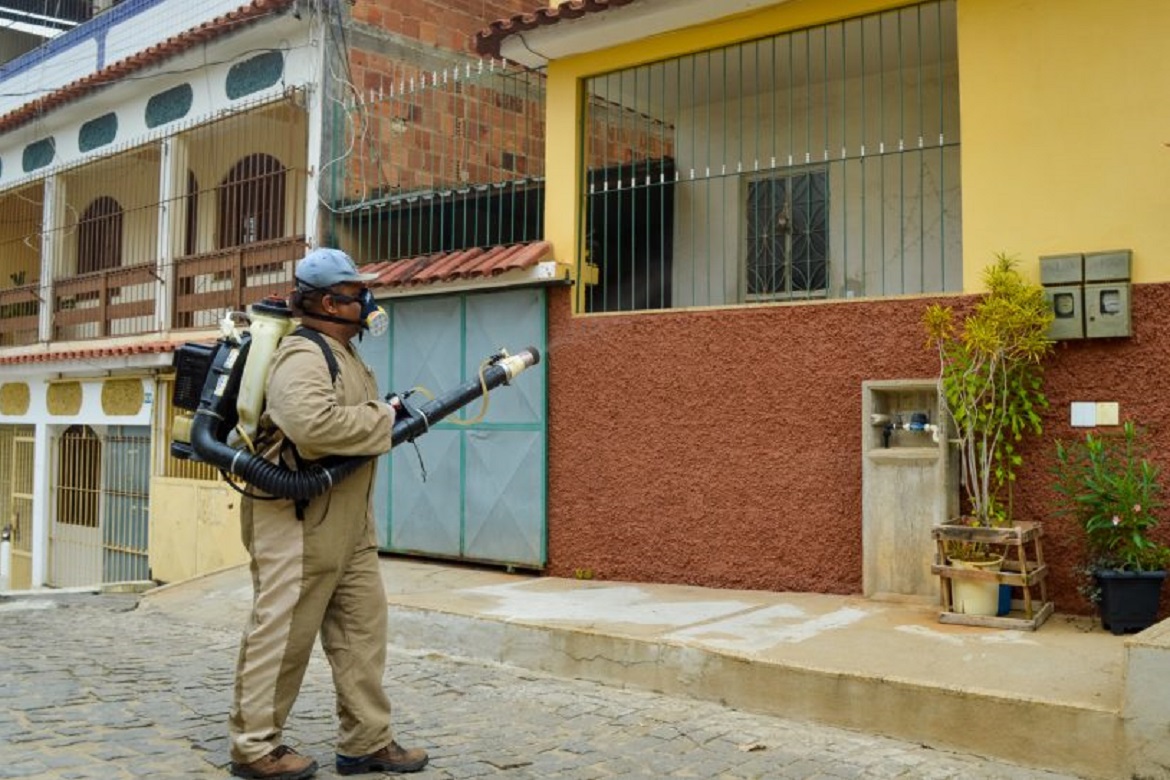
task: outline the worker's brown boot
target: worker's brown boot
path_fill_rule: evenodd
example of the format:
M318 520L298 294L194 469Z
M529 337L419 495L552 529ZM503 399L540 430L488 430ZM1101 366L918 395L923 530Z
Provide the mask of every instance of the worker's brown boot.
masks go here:
M344 775L378 772L406 773L419 771L426 765L429 759L428 754L420 748L404 749L393 740L388 745L369 755L357 757L349 757L338 754L336 760L336 768L339 774Z
M249 763L232 762L230 769L232 775L253 780L305 780L313 776L318 767L317 762L310 758L299 754L291 748L282 744L260 759Z

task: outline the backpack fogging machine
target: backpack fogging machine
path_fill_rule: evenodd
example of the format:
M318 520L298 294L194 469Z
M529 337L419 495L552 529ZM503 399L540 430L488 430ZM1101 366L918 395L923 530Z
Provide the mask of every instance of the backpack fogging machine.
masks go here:
M176 371L173 405L194 414L174 417L170 453L178 459L207 463L273 497L307 501L321 495L376 456L332 457L304 463L298 471L268 460L251 449L264 403L264 390L276 345L295 327L291 312L283 299L269 298L249 307L249 314L231 313L221 323L221 336L214 344L187 342L177 349L174 360ZM431 426L540 362L538 349L529 347L512 356L502 351L486 358L476 378L416 407L406 402L407 393L399 394L396 419L391 431L392 446L411 441L428 431ZM325 359L333 367L331 352Z

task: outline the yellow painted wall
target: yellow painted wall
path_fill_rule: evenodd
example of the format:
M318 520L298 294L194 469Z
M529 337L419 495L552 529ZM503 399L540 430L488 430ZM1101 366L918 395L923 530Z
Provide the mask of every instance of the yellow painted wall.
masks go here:
M1170 3L1163 0L958 0L958 42L962 134L963 288L968 291L980 290L982 272L998 251L1020 256L1024 272L1037 279L1039 255L1127 248L1134 250L1134 282L1170 281L1170 233L1165 226L1170 209L1170 105L1170 58L1165 54L1170 35ZM579 91L583 78L651 61L905 5L881 0L792 0L777 6L708 25L553 62L549 65L546 231L559 261L578 267L577 224L581 213Z
M224 483L156 477L151 481L150 532L149 558L152 576L163 582L175 582L248 562L248 557L240 538L239 510L240 496Z
M198 205L196 253L217 250L218 200L218 187L225 183L233 168L240 160L254 153L270 155L280 161L286 169L301 172L305 171L308 124L306 111L287 103L281 104L251 112L192 131L186 138L189 143L189 168L195 175L201 194ZM304 229L302 217L304 198L301 174L291 174L285 180L285 221L287 231Z
M6 216L0 222L0 290L18 286L12 276L23 276L25 286L40 281L40 230L43 208L43 187L35 185L5 194L0 200L0 210Z
M1021 256L1024 270L1038 277L1036 257L1046 254L1132 248L1134 282L1170 281L1170 147L1170 55L1170 3L1163 0L958 0L959 69L961 89L964 249L964 289L979 289L982 270L998 250Z
M78 252L77 225L87 209L100 197L113 197L123 210L122 243L122 265L132 265L153 262L157 256L159 169L159 149L151 145L66 173L63 179L66 202L63 223L57 227L61 234L61 255L55 269L55 278L66 278L76 273Z

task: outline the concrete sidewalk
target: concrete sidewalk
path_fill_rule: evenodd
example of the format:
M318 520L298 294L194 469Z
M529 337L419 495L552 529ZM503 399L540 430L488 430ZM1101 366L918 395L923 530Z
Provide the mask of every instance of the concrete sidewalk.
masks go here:
M559 579L385 557L381 563L389 601L391 644L401 648L502 663L559 675L711 700L746 710L822 722L1090 777L1158 776L1160 753L1150 756L1143 734L1156 743L1170 726L1158 703L1146 702L1142 713L1127 712L1127 667L1133 653L1153 649L1138 677L1164 690L1167 634L1160 626L1133 638L1114 637L1091 620L1055 615L1036 633L939 624L937 608L816 594L718 590L693 587ZM149 591L140 609L181 612L186 619L224 626L243 626L252 591L246 566Z

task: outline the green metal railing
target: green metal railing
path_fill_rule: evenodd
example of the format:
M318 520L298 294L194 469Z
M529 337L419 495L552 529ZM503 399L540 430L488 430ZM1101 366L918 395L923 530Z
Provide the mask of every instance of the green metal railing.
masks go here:
M586 81L586 255L580 277L592 282L585 291L586 311L630 310L831 297L879 296L955 290L961 287L958 75L954 0L943 0L792 32L609 73Z
M500 62L453 63L441 70L418 71L399 62L378 87L336 103L333 110L333 154L324 167L330 193L322 199L329 214L326 239L346 249L361 263L528 241L539 238L543 231L545 91L542 75Z

